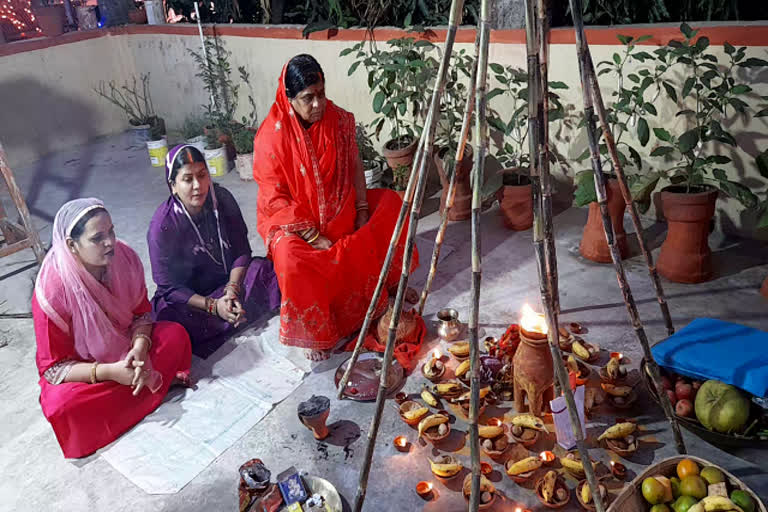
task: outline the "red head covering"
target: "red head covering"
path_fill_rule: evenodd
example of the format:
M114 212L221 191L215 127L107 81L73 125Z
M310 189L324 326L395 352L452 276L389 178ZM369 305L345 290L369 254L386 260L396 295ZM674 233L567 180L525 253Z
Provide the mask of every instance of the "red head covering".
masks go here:
M290 103L285 86L286 64L281 75L275 101L267 117L258 130L254 143L254 179L259 183L257 229L264 240L269 254L282 235L315 227L326 236L333 238L332 223L349 201L354 201L354 172L358 153L355 137L354 117L328 100L324 118L305 129Z

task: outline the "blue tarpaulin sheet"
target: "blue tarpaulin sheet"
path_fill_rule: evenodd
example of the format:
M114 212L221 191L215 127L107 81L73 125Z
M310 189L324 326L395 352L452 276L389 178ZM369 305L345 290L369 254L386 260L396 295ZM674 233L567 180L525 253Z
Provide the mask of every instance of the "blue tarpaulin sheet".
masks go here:
M750 327L715 319L701 318L695 320L672 336L652 347L652 354L659 365L689 377L704 380L715 379L736 386L762 398L768 394L768 333Z

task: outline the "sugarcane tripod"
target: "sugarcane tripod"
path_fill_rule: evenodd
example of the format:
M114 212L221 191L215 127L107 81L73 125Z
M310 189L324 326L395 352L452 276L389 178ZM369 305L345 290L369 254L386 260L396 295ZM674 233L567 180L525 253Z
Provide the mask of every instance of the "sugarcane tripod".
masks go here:
M557 383L564 394L575 439L598 512L605 512L583 432L559 346L558 316L559 312L558 281L552 219L552 189L549 171L549 150L547 108L547 71L549 31L547 19L547 0L526 0L526 40L529 83L529 136L534 217L533 234L541 296L548 328L548 339ZM449 165L449 188L427 280L419 304L419 312L423 310L435 273L451 207L455 196L455 164L461 161L467 141L473 108L475 112L476 156L472 173L471 260L472 275L471 290L472 302L469 321L470 369L470 397L469 427L472 468L470 512L478 511L480 494L480 451L478 435L479 381L479 352L478 325L481 271L480 233L479 228L483 169L488 147L488 127L486 117L488 51L490 35L488 20L490 0L482 0L475 49L475 62L456 157ZM654 381L660 383L659 370L651 355L649 342L640 319L623 267L607 208L606 179L601 168L595 113L600 121L610 156L646 262L669 333L674 333L669 312L652 257L642 236L642 230L608 126L606 114L584 32L580 0L570 0L574 20L586 118L595 183L605 231L621 291L637 337L641 344ZM463 0L452 0L448 29L443 53L425 127L420 139L402 206L370 305L347 370L339 383L339 398L343 398L350 374L362 349L364 337L369 328L409 212L409 226L404 249L402 270L393 308L394 312L402 309L426 182L428 156L433 144L450 59L463 6ZM387 377L392 360L400 315L391 315L374 415L368 434L368 440L353 510L362 511L377 436L387 392ZM661 392L662 407L672 426L678 451L685 454L685 447L668 398Z

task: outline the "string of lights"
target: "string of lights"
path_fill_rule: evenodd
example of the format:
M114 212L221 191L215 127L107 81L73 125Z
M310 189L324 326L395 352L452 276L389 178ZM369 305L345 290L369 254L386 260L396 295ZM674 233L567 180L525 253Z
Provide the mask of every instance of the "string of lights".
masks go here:
M31 8L31 4L30 0L0 0L0 28L8 41L38 35L41 31L37 24L36 18Z

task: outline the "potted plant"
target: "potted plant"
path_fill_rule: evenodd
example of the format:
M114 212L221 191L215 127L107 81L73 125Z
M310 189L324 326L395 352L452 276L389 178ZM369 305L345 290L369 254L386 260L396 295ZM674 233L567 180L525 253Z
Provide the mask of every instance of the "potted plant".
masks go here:
M392 171L393 178L391 187L398 195L403 200L407 188L410 177L411 167L404 165L397 165Z
M229 161L227 155L227 150L222 141L223 137L217 128L208 128L205 135L206 145L203 153L209 172L212 177L219 177L223 176L229 172Z
M385 143L382 152L393 172L399 166L410 168L417 148L417 136L421 131L427 113L429 97L426 85L432 79L439 62L432 54L437 51L437 47L428 41L417 41L413 38L392 39L386 43L386 50L364 41L339 53L341 57L355 53L356 61L349 67L348 76L353 75L362 65L368 75L368 85L373 98L372 102L373 112L378 115L370 125L378 140L387 123L390 127L389 138Z
M662 245L657 264L659 273L672 281L686 283L704 282L713 275L708 237L719 191L735 199L748 208L757 207L757 197L746 185L728 178L729 173L724 167L732 163L731 158L720 153L726 146L737 147L739 141L725 128L732 125L731 119L736 116L746 120L753 111L748 102L752 88L738 79L745 74L736 72L739 68L763 70L768 67L768 61L745 57L746 47L737 49L725 41L723 49L726 61L721 63L717 53L709 52L709 39L703 36L696 38L698 31L683 23L680 28L685 40L669 42L667 50L674 65L685 79L670 96L682 103L682 108L676 115L687 119L687 125L682 133L676 134L664 128L654 128L653 132L660 143L650 154L663 159L665 169L645 177L649 188L655 188L662 179L670 184L661 190L662 209L668 223L668 234ZM768 115L765 109L756 115Z
M186 118L182 126L182 135L186 143L194 146L202 152L204 151L206 146L205 133L205 128L206 122L204 117L194 113Z
M489 125L502 137L494 156L502 167L501 174L503 185L497 194L503 223L507 228L519 231L529 229L533 223L533 209L531 183L528 173L530 158L528 146L528 113L527 72L519 68L492 63L490 67L499 85L488 93L488 100L498 97L503 99L505 109L512 112L508 121L504 121L498 112L492 110L489 119ZM565 109L556 90L567 89L567 85L561 82L549 82L549 123L561 121L565 118ZM554 154L550 154L550 161L556 162Z
M242 181L253 181L253 152L254 132L244 127L242 127L234 132L233 139L234 146L237 154L236 161L236 169Z
M37 25L45 36L50 37L55 37L63 34L65 25L66 17L65 8L63 3L57 3L52 0L35 0L31 3L31 7L36 19Z
M167 142L165 142L165 124L163 119L155 114L149 86L150 74L140 74L140 86L135 76L131 81L119 86L113 81L106 83L104 81L100 82L98 87L92 90L122 110L126 114L133 133L134 145L138 147L147 145L153 167L164 165L164 154L160 160L163 144L167 154Z
M381 179L383 175L383 167L378 154L375 149L371 140L366 131L365 126L361 123L357 123L356 128L356 140L363 167L367 188L379 188Z
M612 59L598 63L599 76L606 75L616 80L616 89L612 93L612 101L607 111L608 123L617 148L617 153L629 185L633 192L637 192L640 212L646 212L650 206L650 191L642 189L645 183L640 176L644 168L642 159L636 145L647 147L650 137L649 119L657 115L655 104L665 90L669 93L675 86L666 76L669 69L668 54L664 48L656 49L653 56L637 45L651 38L647 35L637 37L618 35L618 40L623 44L623 49L613 54ZM576 187L574 202L576 206L589 206L589 212L579 249L582 257L600 263L610 263L612 259L605 235L602 219L595 189L593 171L589 169L577 174L574 181ZM612 222L615 242L623 260L629 253L624 225L625 202L615 175L602 132L598 127L599 146L603 171L608 175L606 186L608 212ZM580 162L589 159L590 153L588 147L576 160ZM583 118L580 126L586 126ZM599 128L599 120L595 119L596 124Z

